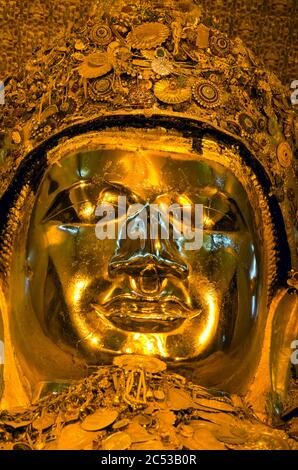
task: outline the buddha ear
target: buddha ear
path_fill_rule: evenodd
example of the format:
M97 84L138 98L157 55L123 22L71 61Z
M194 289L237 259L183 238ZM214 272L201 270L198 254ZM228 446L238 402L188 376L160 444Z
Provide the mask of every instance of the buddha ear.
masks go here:
M282 414L284 405L287 399L288 386L293 355L293 344L298 338L298 324L297 320L298 302L298 295L297 291L292 292L288 289L283 288L277 292L271 303L267 320L260 360L254 380L247 395L247 400L251 405L256 415L261 419L271 424Z
M9 409L20 406L29 406L29 396L21 379L22 374L20 369L12 342L11 333L11 327L9 319L9 313L5 284L0 278L0 362L0 409ZM3 364L1 364L1 351L2 353Z

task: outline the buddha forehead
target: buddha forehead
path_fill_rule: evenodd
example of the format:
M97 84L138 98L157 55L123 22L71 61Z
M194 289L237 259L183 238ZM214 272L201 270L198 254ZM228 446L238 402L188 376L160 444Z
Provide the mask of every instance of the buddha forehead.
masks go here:
M50 200L59 192L70 188L80 182L85 182L98 187L107 184L117 184L119 188L128 188L141 198L151 199L161 194L175 192L191 194L197 191L204 192L209 196L221 191L235 194L236 199L240 192L243 197L243 189L237 179L230 170L220 164L208 159L208 155L203 158L194 153L179 153L163 151L141 149L135 150L111 149L102 148L98 150L86 150L67 154L56 164L49 169L44 180L43 190Z

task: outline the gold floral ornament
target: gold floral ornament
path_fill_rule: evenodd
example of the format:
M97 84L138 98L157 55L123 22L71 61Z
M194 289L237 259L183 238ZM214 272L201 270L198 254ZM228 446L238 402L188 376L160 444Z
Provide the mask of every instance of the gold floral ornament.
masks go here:
M153 357L137 355L121 355L123 356L117 357L113 360L113 364L124 370L125 374L125 389L123 398L125 402L131 405L139 405L147 403L147 395L146 374L152 374L162 372L166 370L167 366L163 361ZM135 381L135 374L137 379Z
M155 84L154 91L155 96L161 101L168 104L177 104L185 102L191 99L192 93L191 87L185 80L173 79L162 79Z
M161 45L168 37L170 33L169 29L166 25L156 22L152 22L150 23L145 23L141 25L134 28L129 34L127 40L131 47L137 49L151 49Z
M168 52L162 47L158 47L155 51L151 64L152 70L158 75L162 77L170 75L174 70L174 66L173 65L170 61ZM148 53L153 52L151 51L147 51Z
M154 58L151 64L152 70L157 74L161 76L167 76L171 74L174 70L174 66L170 63L168 59L164 58L157 57L155 58Z
M216 33L211 36L209 41L211 52L215 55L219 57L226 57L231 51L231 43L229 39L223 35L219 33Z
M91 83L90 84L88 89L88 93L90 97L93 101L103 101L107 99L111 94L113 90L113 81L111 77L102 77L104 78L96 79Z
M205 80L198 81L193 85L192 92L194 97L198 104L205 108L209 108L211 109L220 106L222 102L219 88L212 82Z
M277 155L280 165L286 168L290 166L292 161L293 153L290 145L286 141L282 141L279 145L277 149Z
M89 36L92 43L97 45L100 46L105 46L111 43L113 39L113 35L111 30L107 24L101 23L102 24L97 24L93 26L90 32Z
M78 68L79 74L85 79L97 78L105 75L112 70L113 66L109 59L108 53L103 52L95 52L85 57L83 62Z

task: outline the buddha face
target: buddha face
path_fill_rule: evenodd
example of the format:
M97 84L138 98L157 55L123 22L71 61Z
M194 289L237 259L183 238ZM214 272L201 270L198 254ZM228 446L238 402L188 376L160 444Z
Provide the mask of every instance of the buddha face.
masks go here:
M34 312L45 334L66 351L75 351L89 363L101 363L104 357L117 354L152 354L169 361L178 361L203 358L217 351L230 351L238 347L243 338L249 338L258 312L258 260L252 212L243 187L229 170L217 163L193 155L149 150L135 151L101 149L68 154L48 170L40 185L30 224L26 255L30 273L26 284ZM115 227L122 227L123 223L117 215L119 196L125 196L128 211L132 204L167 206L174 204L203 207L203 244L199 249L187 250L187 240L182 236L178 239L156 236L152 238L148 229L146 239L117 237L101 240L96 235L96 227L101 218L95 214L99 205L107 202L115 208ZM169 234L173 233L175 220L170 219Z

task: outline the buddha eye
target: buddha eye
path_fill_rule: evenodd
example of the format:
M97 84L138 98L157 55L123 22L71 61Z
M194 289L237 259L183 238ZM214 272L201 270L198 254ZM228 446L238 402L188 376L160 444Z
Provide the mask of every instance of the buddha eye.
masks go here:
M119 184L113 183L114 184L109 184L109 186L102 189L97 199L97 204L96 202L97 208L102 204L103 206L110 205L114 208L115 212L117 218L120 217L119 212L123 213L124 212L126 213L130 205L136 203L138 200L136 196L127 188Z
M106 189L102 190L97 200L97 206L101 204L110 204L115 207L117 207L119 202L119 199L118 199L121 194L117 191L109 189Z
M95 223L95 206L89 201L78 202L67 207L57 207L52 209L46 216L43 220L43 222L55 221L59 221L59 223L70 225L71 224L91 224Z
M231 210L225 213L211 208L204 208L203 224L204 230L208 231L223 232L231 232L238 231L240 227L239 226L239 222L237 217L235 213Z
M93 204L90 202L88 201L83 203L78 207L77 212L78 216L81 221L87 223L92 223L94 222L95 214L95 208Z

